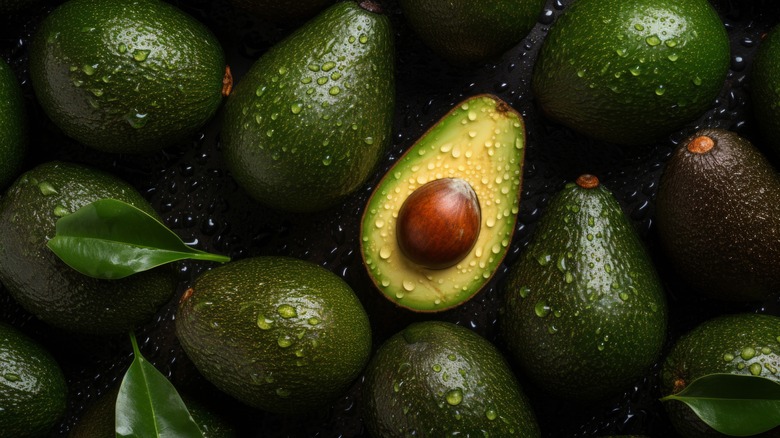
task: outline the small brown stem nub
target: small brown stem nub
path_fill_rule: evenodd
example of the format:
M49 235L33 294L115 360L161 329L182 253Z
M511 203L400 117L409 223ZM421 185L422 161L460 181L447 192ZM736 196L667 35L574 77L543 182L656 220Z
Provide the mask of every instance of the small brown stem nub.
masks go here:
M195 291L191 288L187 288L189 289L186 289L180 298L179 302L180 304L186 301L191 297L194 292Z
M229 96L232 90L233 84L233 78L231 70L229 66L226 66L225 71L222 82L222 96L225 97Z
M359 5L361 8L367 11L378 14L382 14L384 13L383 9L379 3L375 1L369 0L364 0L359 3Z
M583 188L587 189L591 189L595 188L599 186L599 179L595 175L589 174L583 174L576 179L576 184Z
M709 152L715 145L714 140L710 137L702 135L696 137L687 144L687 150L692 153L703 154Z

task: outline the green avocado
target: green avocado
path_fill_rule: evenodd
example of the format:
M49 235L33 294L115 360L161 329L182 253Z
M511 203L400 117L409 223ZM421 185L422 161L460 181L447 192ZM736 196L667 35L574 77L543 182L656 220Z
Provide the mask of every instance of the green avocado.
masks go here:
M775 157L780 156L780 79L776 73L780 67L780 26L775 26L760 40L760 44L752 62L752 71L750 77L750 91L753 113L763 137L764 143L771 148Z
M40 105L51 119L65 134L94 149L115 153L146 153L186 141L214 115L222 100L223 78L226 74L225 58L218 40L204 25L167 3L156 0L70 0L60 6L44 19L32 40L29 57L31 82Z
M655 142L704 113L713 103L723 85L730 63L730 44L725 28L716 12L707 0L579 0L572 3L552 27L545 39L535 64L531 84L539 107L546 116L594 139L619 144L646 144Z
M468 99L456 106L412 145L385 175L373 191L364 211L361 226L361 249L363 260L373 282L385 297L402 307L421 312L437 312L457 306L477 294L496 272L508 250L513 235L520 202L525 148L525 129L522 117L507 104L494 96L480 95Z
M451 323L438 321L426 321L412 324L383 343L366 368L362 397L362 418L371 435L382 438L419 436L432 437L454 436L475 437L539 437L540 433L533 409L505 359L494 345L469 329Z
M499 327L508 347L527 376L546 392L556 397L581 402L606 398L624 389L644 374L659 357L666 338L667 310L664 291L651 259L631 224L612 194L592 175L582 175L573 183L569 183L552 199L536 229L529 245L516 263L512 265L503 285Z
M4 188L16 177L24 158L28 140L28 123L22 91L16 76L8 64L0 59L0 188Z
M237 85L226 103L221 141L226 163L236 181L256 200L275 209L296 212L313 212L331 207L356 190L365 182L390 142L395 98L393 34L388 17L379 13L380 7L372 1L344 1L331 6L260 57Z
M716 317L704 322L685 334L676 341L664 361L661 370L661 395L665 396L681 392L690 383L700 377L715 373L724 373L754 375L764 377L780 383L780 317L766 314L740 313ZM677 400L664 401L664 407L675 429L685 438L708 438L725 436L716 432L698 418L688 406ZM776 428L760 436L765 437L780 437L780 429Z
M33 438L45 436L65 414L67 405L67 389L65 377L58 363L42 346L16 328L0 322L0 436L11 438Z
M702 129L681 144L667 162L660 181L656 202L658 236L664 250L678 274L695 291L705 296L722 300L739 301L769 299L777 296L780 291L780 271L776 268L780 262L780 176L767 159L746 139L733 132L721 129Z
M366 312L350 287L340 277L313 263L286 257L263 256L227 263L201 275L181 298L176 316L176 333L186 353L203 376L221 390L250 406L277 413L299 413L322 407L344 393L359 374L368 360L371 350L371 330Z
M111 175L86 166L62 162L46 162L24 173L12 184L0 201L0 276L0 280L17 302L28 311L50 325L73 332L96 335L107 335L124 333L150 318L172 297L176 284L175 272L168 266L164 266L119 280L101 280L83 275L72 269L56 256L45 244L55 235L55 224L58 219L96 200L107 198L117 199L131 204L156 217L156 213L144 198L130 185Z
M535 24L545 4L545 0L500 0L476 2L465 0L400 0L400 4L407 22L414 31L433 51L454 64L469 64L488 61L497 57L523 39Z
M259 18L275 22L288 23L297 21L309 18L335 1L333 0L231 0L231 3L237 7L246 11Z

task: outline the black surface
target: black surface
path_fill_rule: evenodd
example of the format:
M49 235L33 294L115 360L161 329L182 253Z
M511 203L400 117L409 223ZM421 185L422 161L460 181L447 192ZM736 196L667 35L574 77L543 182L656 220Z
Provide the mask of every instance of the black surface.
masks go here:
M374 177L343 204L318 214L298 215L275 213L253 202L232 181L220 157L218 117L189 143L144 156L110 155L89 150L64 137L44 116L34 99L27 72L27 47L38 22L60 1L45 2L22 13L0 17L0 55L12 65L22 83L33 122L33 138L25 168L50 159L68 160L103 168L133 183L152 203L169 227L198 248L228 254L235 259L266 254L288 255L312 261L337 273L353 287L371 316L375 346L410 322L426 318L452 321L472 329L504 348L497 332L497 286L527 242L552 193L582 173L595 173L615 194L655 258L668 293L670 310L669 345L680 335L708 317L727 312L756 311L780 315L778 303L727 304L705 301L688 292L657 252L653 201L664 162L678 142L698 127L709 126L735 130L761 147L750 112L749 85L750 62L763 34L780 20L780 6L773 0L712 0L726 25L732 44L732 65L720 96L706 114L659 144L638 148L598 144L544 119L537 113L529 85L531 67L548 28L571 1L550 0L530 35L495 63L471 68L451 67L424 47L407 28L394 0L384 2L397 32L397 109L393 141ZM358 242L359 215L374 184L411 143L457 102L477 93L495 93L524 115L528 138L523 196L516 233L503 266L485 290L460 308L435 315L419 315L394 307L373 288L361 263ZM208 264L180 263L180 286L172 302L151 322L137 331L143 354L184 391L210 404L238 425L241 437L364 437L359 414L360 380L331 406L305 416L278 416L249 408L220 393L200 377L181 350L173 332L173 315L179 295ZM127 337L104 339L57 332L20 309L4 290L0 289L0 320L9 321L43 343L54 353L66 372L70 389L68 415L51 436L64 436L89 403L118 382L132 357ZM645 434L658 437L675 436L658 401L657 366L623 394L600 403L579 406L547 397L542 390L523 380L524 389L532 399L544 437L595 436L609 434ZM257 21L233 9L227 1L183 0L172 2L205 23L220 38L237 81L261 53L294 29L295 25L279 26Z

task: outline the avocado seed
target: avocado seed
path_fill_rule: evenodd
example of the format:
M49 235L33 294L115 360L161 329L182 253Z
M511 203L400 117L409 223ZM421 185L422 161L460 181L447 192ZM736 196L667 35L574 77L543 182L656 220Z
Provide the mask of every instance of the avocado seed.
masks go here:
M443 269L454 265L465 257L474 245L480 232L481 218L481 210L477 195L469 183L459 178L444 178L431 181L414 190L399 209L396 228L397 242L403 254L413 262L431 269Z

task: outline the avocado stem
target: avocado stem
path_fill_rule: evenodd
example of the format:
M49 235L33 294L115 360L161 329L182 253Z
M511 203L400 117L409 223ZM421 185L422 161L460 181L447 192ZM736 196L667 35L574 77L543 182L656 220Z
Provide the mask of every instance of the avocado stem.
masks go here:
M232 91L233 83L233 78L231 70L229 65L226 65L225 69L225 73L222 80L222 97L228 97Z
M591 189L595 188L599 186L599 179L595 175L589 174L583 174L576 179L576 184L585 189Z
M359 6L363 9L370 12L378 14L383 14L383 9L379 3L375 1L371 0L364 0L359 2Z
M707 153L713 148L715 144L713 139L707 136L702 135L697 137L690 141L687 145L687 150L692 153L701 154Z

